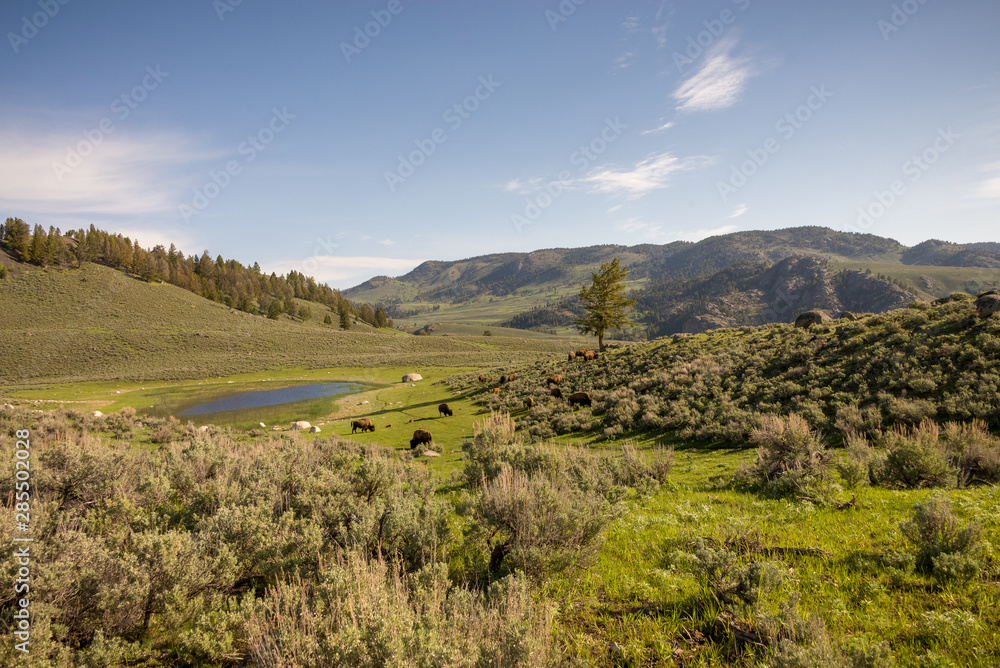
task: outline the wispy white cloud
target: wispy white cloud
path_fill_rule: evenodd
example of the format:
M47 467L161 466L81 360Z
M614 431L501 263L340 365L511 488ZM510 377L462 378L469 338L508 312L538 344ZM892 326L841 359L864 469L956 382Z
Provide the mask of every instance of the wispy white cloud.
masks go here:
M625 18L622 24L623 28L628 31L634 31L638 29L640 25L640 20L638 16L634 15L630 15Z
M351 287L377 275L391 275L396 276L405 274L425 261L421 259L410 259L370 256L341 256L320 255L300 260L291 260L268 263L263 269L267 273L287 274L291 269L312 276L318 281L328 283L335 287L344 288Z
M737 231L740 228L736 225L725 225L715 228L704 228L693 230L683 231L676 234L676 238L685 241L697 242L709 237L727 234Z
M176 209L178 195L185 188L180 175L190 164L216 156L194 146L184 137L167 134L118 134L106 136L96 145L85 141L81 133L29 131L7 127L0 130L0 206L9 211L13 210L53 216L117 215L140 215ZM71 151L78 151L78 159L70 156Z
M985 165L982 169L986 172L991 172L995 175L976 183L973 192L974 196L978 198L991 199L1000 198L1000 162Z
M631 218L618 222L615 226L617 230L627 235L634 236L653 241L659 240L662 236L662 225L650 223L637 218Z
M743 204L738 205L734 210L727 218L731 219L741 216L747 212L749 208L745 203L741 203Z
M627 52L615 59L615 69L624 69L635 63L636 58L636 54L633 52Z
M696 242L712 236L716 236L730 233L740 229L735 225L727 225L714 228L704 228L692 230L669 231L664 229L663 225L656 223L651 223L639 218L630 218L615 223L616 229L624 234L646 241L657 243L664 243L674 241L685 241Z
M674 122L667 122L657 127L652 129L642 131L641 134L645 135L658 133L668 129L674 126Z
M669 23L664 23L664 24L651 28L651 32L657 44L658 48L664 48L667 43L667 31L669 27Z
M673 94L678 110L687 112L710 111L728 108L737 102L743 94L748 79L754 74L748 58L742 57L733 57L731 53L738 41L734 38L730 37L720 40L709 49L700 68L680 84Z
M691 169L705 162L702 158L681 159L668 152L653 154L630 168L622 168L607 166L599 167L587 175L575 180L573 184L594 192L626 196L631 198L640 197L652 191L667 188L672 177L679 172Z
M668 188L671 180L677 173L706 166L712 162L711 158L704 156L680 158L668 152L651 155L628 168L611 165L599 166L580 176L558 180L552 180L535 177L526 179L516 178L501 186L504 191L529 195L550 189L557 185L564 190L579 190L635 199L655 190ZM609 212L615 211L618 207L612 207Z
M535 192L543 187L545 180L539 177L535 177L527 179L515 178L502 185L502 189L506 192L515 192L521 194L525 194Z

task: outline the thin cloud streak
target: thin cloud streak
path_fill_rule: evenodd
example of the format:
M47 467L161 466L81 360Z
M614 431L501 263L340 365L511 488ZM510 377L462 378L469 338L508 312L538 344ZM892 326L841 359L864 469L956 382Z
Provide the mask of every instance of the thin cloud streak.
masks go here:
M176 174L194 163L212 157L204 151L192 148L186 138L165 134L142 136L108 136L88 150L79 133L41 134L35 136L11 129L0 130L0 204L9 210L18 210L45 215L138 215L175 210L177 194L183 188ZM67 162L67 147L81 147L87 152L78 162ZM56 165L75 165L57 172Z
M696 72L680 84L673 94L673 98L678 102L677 109L684 112L713 111L727 108L735 104L741 98L747 81L753 74L749 58L735 58L730 55L737 42L733 37L721 40L709 49L701 66Z

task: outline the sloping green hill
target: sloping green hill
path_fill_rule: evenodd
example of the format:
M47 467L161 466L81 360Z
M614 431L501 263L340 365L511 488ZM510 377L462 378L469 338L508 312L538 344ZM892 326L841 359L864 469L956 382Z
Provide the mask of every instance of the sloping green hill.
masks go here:
M573 432L614 437L633 431L673 431L682 437L745 443L760 415L798 413L814 428L830 435L877 431L896 425L915 425L926 419L942 421L981 419L995 429L1000 425L1000 316L978 317L971 298L934 306L925 303L851 321L841 320L807 330L784 324L718 330L695 335L680 335L609 351L592 362L567 362L565 356L550 364L525 367L500 396L484 392L482 400L516 415L520 426L538 438ZM546 379L554 372L562 375L561 393L590 392L594 406L574 410L567 402L550 398ZM522 404L527 396L535 397L536 406L526 412ZM465 380L475 388L474 375Z
M0 281L0 383L127 379L133 380L198 378L249 372L280 367L369 366L421 364L452 366L509 362L512 349L531 355L566 348L566 344L546 338L476 337L416 337L391 330L376 330L357 323L349 332L323 323L326 307L312 303L313 318L305 322L294 321L283 315L278 321L252 315L200 297L172 285L147 283L106 267L85 263L82 269L43 269L23 266Z

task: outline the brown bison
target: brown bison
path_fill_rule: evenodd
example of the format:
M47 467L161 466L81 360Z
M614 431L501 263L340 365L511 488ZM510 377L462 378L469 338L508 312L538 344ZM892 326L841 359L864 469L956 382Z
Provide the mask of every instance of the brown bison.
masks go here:
M438 406L439 415L453 416L453 410L449 407L447 403L443 403Z
M576 352L576 356L581 358L585 356L588 351L586 348L582 348L577 351Z
M375 424L369 419L366 418L358 420L352 421L351 425L352 427L352 434L356 433L359 428L363 434L365 431L375 431Z
M552 389L550 393L552 397L559 399L562 399L563 397L561 390L557 387Z
M563 382L563 378L561 374L557 374L550 376L547 380L547 385L558 385Z
M416 448L418 445L425 444L432 442L432 434L428 431L424 429L418 429L414 431L413 437L410 441L410 445L411 449Z
M534 407L535 403L534 399L532 397L528 397L524 400L524 404L526 408L530 409Z
M591 361L595 359L597 354L593 351L591 351L587 350L584 357L585 361Z
M499 379L499 383L502 384L506 384L508 381L508 377L505 375L501 375Z
M568 361L573 362L576 357L576 353L572 351L568 353Z
M571 406L577 405L586 406L592 406L592 400L587 392L575 392L568 397L568 400Z
M484 374L480 374L478 380L480 381L478 382L485 383L487 380L487 376Z
M516 380L516 376L512 374L508 376L508 381L510 382L514 382L512 381Z

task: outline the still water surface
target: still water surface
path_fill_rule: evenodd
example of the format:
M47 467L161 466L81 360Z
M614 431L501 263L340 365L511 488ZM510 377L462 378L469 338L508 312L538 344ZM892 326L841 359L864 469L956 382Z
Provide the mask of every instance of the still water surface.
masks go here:
M263 390L237 393L223 398L195 405L177 413L178 416L199 415L297 402L312 399L353 393L359 391L362 386L356 383L338 382L318 384L301 385L272 390Z

